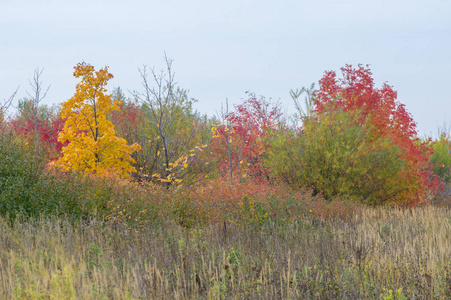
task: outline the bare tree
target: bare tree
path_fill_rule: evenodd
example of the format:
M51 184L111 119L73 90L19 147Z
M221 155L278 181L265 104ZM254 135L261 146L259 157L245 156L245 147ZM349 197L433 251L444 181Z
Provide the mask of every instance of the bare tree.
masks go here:
M172 60L168 59L165 53L166 70L156 72L154 68L150 69L145 66L139 70L142 78L142 82L144 89L144 93L137 93L136 96L146 107L147 111L147 120L157 132L157 138L151 139L152 142L156 143L155 152L156 162L161 149L163 151L164 157L164 170L162 175L166 180L171 173L171 163L178 159L186 145L187 145L196 137L199 130L195 125L195 118L192 114L192 105L195 100L188 98L187 91L179 88L174 79L174 73L172 69ZM188 117L193 119L188 122L180 123ZM183 135L177 134L181 129L185 130ZM186 128L179 128L182 126Z
M35 140L36 156L40 156L39 149L38 124L38 111L40 103L46 96L50 86L50 84L47 88L44 93L42 90L42 83L40 79L43 71L44 70L37 67L34 72L33 80L29 80L29 83L32 89L32 93L28 92L27 93L30 98L32 106L32 115L34 123L34 132Z

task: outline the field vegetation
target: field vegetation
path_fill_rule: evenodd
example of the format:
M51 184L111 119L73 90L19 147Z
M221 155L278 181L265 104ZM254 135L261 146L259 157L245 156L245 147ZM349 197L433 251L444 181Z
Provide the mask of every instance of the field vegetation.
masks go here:
M19 219L9 226L4 219L1 226L0 279L0 298L19 299L259 299L446 299L451 296L451 237L451 211L439 207L428 206L414 209L397 209L363 208L348 218L317 218L311 215L281 225L275 221L268 221L257 228L247 223L240 226L233 224L225 228L220 224L211 224L189 229L172 221L161 226L143 226L138 230L122 223L112 226L96 219L72 222L59 218L23 221Z
M319 85L290 92L298 111L290 116L282 114L279 103L248 91L241 104L230 108L226 101L217 117L202 116L192 108L196 100L176 84L171 60L166 58L166 69L160 72L146 68L141 70L143 90L127 97L120 88L108 93L107 83L113 76L106 67L99 70L84 62L75 67L74 76L79 79L74 96L59 107L50 107L40 104L43 98L42 71L36 70L28 97L19 100L15 114L7 113L18 91L0 104L0 299L445 299L451 297L451 212L448 206L451 177L450 135L445 129L435 138L418 138L413 119L390 86L375 87L369 67L344 66L341 78L333 71L326 72Z

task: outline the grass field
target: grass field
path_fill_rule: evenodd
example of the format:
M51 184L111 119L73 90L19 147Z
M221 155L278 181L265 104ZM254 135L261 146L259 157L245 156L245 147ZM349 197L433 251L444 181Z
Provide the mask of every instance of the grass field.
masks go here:
M307 216L301 220L280 224L268 222L259 227L228 224L207 225L187 228L175 223L162 223L157 226L147 225L137 229L121 223L107 224L96 220L72 222L59 218L36 221L15 221L12 225L2 219L0 227L0 299L291 299L445 299L451 297L451 210L429 205L413 209L364 208L349 219Z

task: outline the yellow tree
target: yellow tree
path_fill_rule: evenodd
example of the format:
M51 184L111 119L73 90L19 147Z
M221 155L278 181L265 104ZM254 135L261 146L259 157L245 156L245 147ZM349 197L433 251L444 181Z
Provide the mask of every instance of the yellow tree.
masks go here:
M110 171L117 172L122 178L130 177L129 173L137 171L131 164L135 162L131 156L133 152L141 150L137 143L129 146L125 139L116 136L114 126L108 119L109 114L114 110L118 110L119 100L112 101L111 94L106 94L106 84L113 76L106 67L96 72L92 65L83 62L74 67L74 77L81 78L81 82L76 85L76 94L62 105L61 117L66 121L58 139L61 143L69 143L62 149L63 155L55 164L65 170L79 170L83 172L102 174Z

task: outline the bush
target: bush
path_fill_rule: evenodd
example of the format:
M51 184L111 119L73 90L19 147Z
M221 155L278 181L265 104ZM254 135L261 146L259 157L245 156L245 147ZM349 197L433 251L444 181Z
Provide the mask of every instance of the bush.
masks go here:
M432 167L430 161L432 150L427 143L423 143L417 136L416 124L411 114L407 112L405 105L397 101L397 92L385 82L380 89L376 87L369 67L360 65L356 68L347 65L341 69L342 74L341 78L337 77L336 73L332 71L327 71L319 82L319 89L314 92L314 111L320 114L340 109L344 111L360 111L359 118L355 119L355 125L365 125L365 133L371 138L371 142L386 138L390 139L392 144L397 146L401 149L402 157L407 163L409 171L403 172L400 180L408 187L395 197L397 202L407 202L412 205L427 199L440 188L440 182L432 173Z
M325 217L332 215L346 216L351 214L356 207L342 202L327 203L319 197L313 197L300 190L293 190L287 185L273 185L266 182L257 183L250 180L231 182L220 179L210 180L201 184L170 186L169 188L148 183L138 183L123 179L113 175L79 175L73 172L62 172L45 164L45 158L37 159L33 150L22 140L8 134L0 135L0 216L8 216L12 222L19 215L26 218L68 217L73 220L96 218L112 224L120 224L124 222L137 228L149 223L155 224L176 223L186 228L191 228L208 224L223 224L225 228L232 224L239 227L250 226L258 229L265 224L286 224L291 220L295 220L312 213L318 216Z
M173 190L169 197L170 200L164 203L171 205L172 209L168 209L170 218L177 220L179 224L191 224L233 224L233 226L259 228L267 223L282 225L291 221L300 220L311 214L323 218L335 216L346 218L353 214L360 206L344 201L326 201L320 196L312 197L307 191L300 189L293 189L289 186L284 184L270 184L266 182L257 182L250 180L240 182L236 181L231 183L225 180L211 180L205 184L188 187L184 189ZM182 211L173 208L184 207L190 208Z
M47 158L43 156L36 156L33 148L27 145L23 139L14 137L11 133L2 133L0 137L0 215L7 216L13 219L18 215L28 218L53 215L62 216L66 215L75 218L86 217L102 211L96 208L106 207L107 199L93 200L97 196L91 192L95 186L95 182L81 177L74 173L65 173L49 170L46 166Z
M273 141L271 154L268 158L267 163L276 176L289 184L297 186L307 186L313 189L314 194L321 193L327 198L342 195L373 205L395 200L408 201L402 196L412 188L409 182L403 181L403 174L408 171L406 162L402 157L401 149L397 146L392 144L390 138L380 138L376 140L370 140L366 133L366 123L358 125L355 121L360 118L358 111L346 111L335 109L305 118L302 132L286 131L279 134Z
M10 133L3 133L0 137L0 214L4 215L9 214L14 215L19 212L27 214L32 214L36 209L41 199L36 197L37 185L45 166L43 160L35 157L33 151L21 140L15 137Z
M451 145L450 136L446 133L442 133L439 139L435 141L430 143L434 151L430 159L433 166L433 173L438 176L439 176L445 187L445 192L449 193L451 186Z

